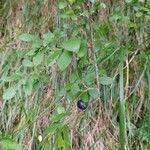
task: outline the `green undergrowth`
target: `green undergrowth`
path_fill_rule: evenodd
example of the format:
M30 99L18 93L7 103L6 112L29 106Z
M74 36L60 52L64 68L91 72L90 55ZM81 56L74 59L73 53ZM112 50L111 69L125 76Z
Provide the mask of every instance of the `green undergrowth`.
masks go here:
M61 149L65 150L74 149L92 149L96 150L101 149L144 149L150 149L150 133L149 129L150 123L150 69L149 30L149 18L150 12L148 2L140 0L112 1L103 2L96 0L91 0L87 1L83 0L77 1L78 0L47 1L43 2L39 0L28 1L18 1L7 0L0 2L0 80L0 149L4 150L15 149L13 150L29 149L38 150ZM78 109L76 104L79 99L89 103L88 108L84 111Z

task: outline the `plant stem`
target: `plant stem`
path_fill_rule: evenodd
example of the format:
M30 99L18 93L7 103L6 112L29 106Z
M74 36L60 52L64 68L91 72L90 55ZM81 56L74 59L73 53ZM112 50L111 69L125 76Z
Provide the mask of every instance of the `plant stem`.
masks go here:
M119 115L120 119L119 123L120 129L120 135L119 139L120 145L120 150L124 150L125 148L125 141L126 133L125 129L126 131L125 122L125 108L124 93L124 87L123 80L124 82L123 77L123 60L124 60L122 56L121 62L120 69L119 67L120 81L120 112L119 110L120 114Z

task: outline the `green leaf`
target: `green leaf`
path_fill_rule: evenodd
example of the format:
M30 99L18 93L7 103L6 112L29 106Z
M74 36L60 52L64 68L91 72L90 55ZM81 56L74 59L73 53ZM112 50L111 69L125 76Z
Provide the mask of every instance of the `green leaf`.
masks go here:
M81 43L80 39L71 39L69 40L64 42L62 47L66 50L74 52L78 52L80 48L80 43Z
M60 9L64 9L67 5L67 3L63 2L59 2L58 6L59 8Z
M65 146L65 143L62 136L60 134L57 139L58 150L59 149L67 150Z
M22 150L21 145L10 139L9 139L3 138L5 139L0 139L0 149L3 150Z
M82 42L79 50L77 55L79 56L77 57L81 57L80 58L86 55L88 47L87 48L87 43L86 42Z
M53 133L62 126L61 125L60 123L54 123L50 125L44 132L45 139L47 135L48 137L48 134L52 134Z
M35 36L28 33L23 33L25 34L21 34L19 37L20 40L26 42L30 42L34 40L35 38Z
M64 126L63 128L62 126L61 132L57 135L59 135L57 139L58 150L59 149L67 150L71 149L70 135L70 131L68 127L69 126Z
M99 94L97 90L98 89L93 89L95 90L90 90L89 93L90 96L95 99L99 96Z
M113 83L113 79L109 77L105 76L107 77L101 77L99 78L100 84L105 85L109 85Z
M47 64L51 66L52 65L54 64L59 57L62 52L63 51L55 51L51 52L47 60Z
M64 51L66 52L63 52L61 56L59 58L57 63L61 71L63 71L68 67L71 62L72 58L72 55L68 52Z
M54 40L55 35L53 33L49 32L48 32L43 35L44 41L44 45L46 45L50 43Z
M57 109L57 113L60 114L64 113L65 112L65 108L61 106L58 106Z
M88 72L85 76L83 80L85 82L89 85L93 83L94 83L96 77L95 76L95 72Z
M70 136L70 131L68 126L64 126L62 129L63 133L63 138L66 150L71 149L71 145Z
M16 85L12 85L14 86L10 86L10 87L5 90L7 91L4 91L3 98L4 100L8 100L12 98L16 95L17 87Z
M29 60L28 59L24 59L22 63L24 65L22 66L29 67L33 67L33 63Z
M33 49L37 49L41 47L41 41L39 37L37 36L35 36L33 42L32 43L32 47Z
M137 12L136 15L136 17L142 17L143 13L142 15L142 12Z
M83 101L88 102L89 100L89 96L88 92L85 92L81 94L80 97Z
M40 65L43 60L44 54L42 52L38 52L34 58L33 56L33 62L35 66L39 65L39 63Z
M74 74L70 75L69 80L72 84L73 83L77 80L77 76L76 73L72 73Z
M72 84L71 88L71 92L75 94L79 92L80 90L78 83L76 83L76 82Z
M25 86L24 84L24 88L23 89L26 95L31 95L32 94L33 84L32 80L27 80Z
M70 83L65 86L66 93L68 97L72 100L76 99L79 95L80 91L80 90L79 86L77 82L73 82L75 83Z

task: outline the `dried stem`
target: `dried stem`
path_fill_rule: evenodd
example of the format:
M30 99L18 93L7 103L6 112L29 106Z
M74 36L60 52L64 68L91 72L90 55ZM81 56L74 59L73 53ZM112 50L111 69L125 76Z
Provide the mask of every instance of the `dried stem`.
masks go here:
M96 78L97 90L100 96L100 89L99 74L99 70L96 57L96 52L94 44L93 31L93 27L92 23L93 21L91 16L89 14L88 22L89 20L89 24L90 30L89 28L90 35L90 39L89 43L90 45L90 49L93 55L93 59L96 73L95 76L96 74ZM99 95L98 100L100 101L101 100Z

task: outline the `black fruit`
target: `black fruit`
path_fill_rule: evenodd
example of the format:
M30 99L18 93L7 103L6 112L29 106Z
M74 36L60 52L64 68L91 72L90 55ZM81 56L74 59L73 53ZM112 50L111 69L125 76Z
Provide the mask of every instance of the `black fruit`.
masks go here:
M82 110L85 110L88 106L88 102L86 102L82 100L78 100L77 105L78 108Z

